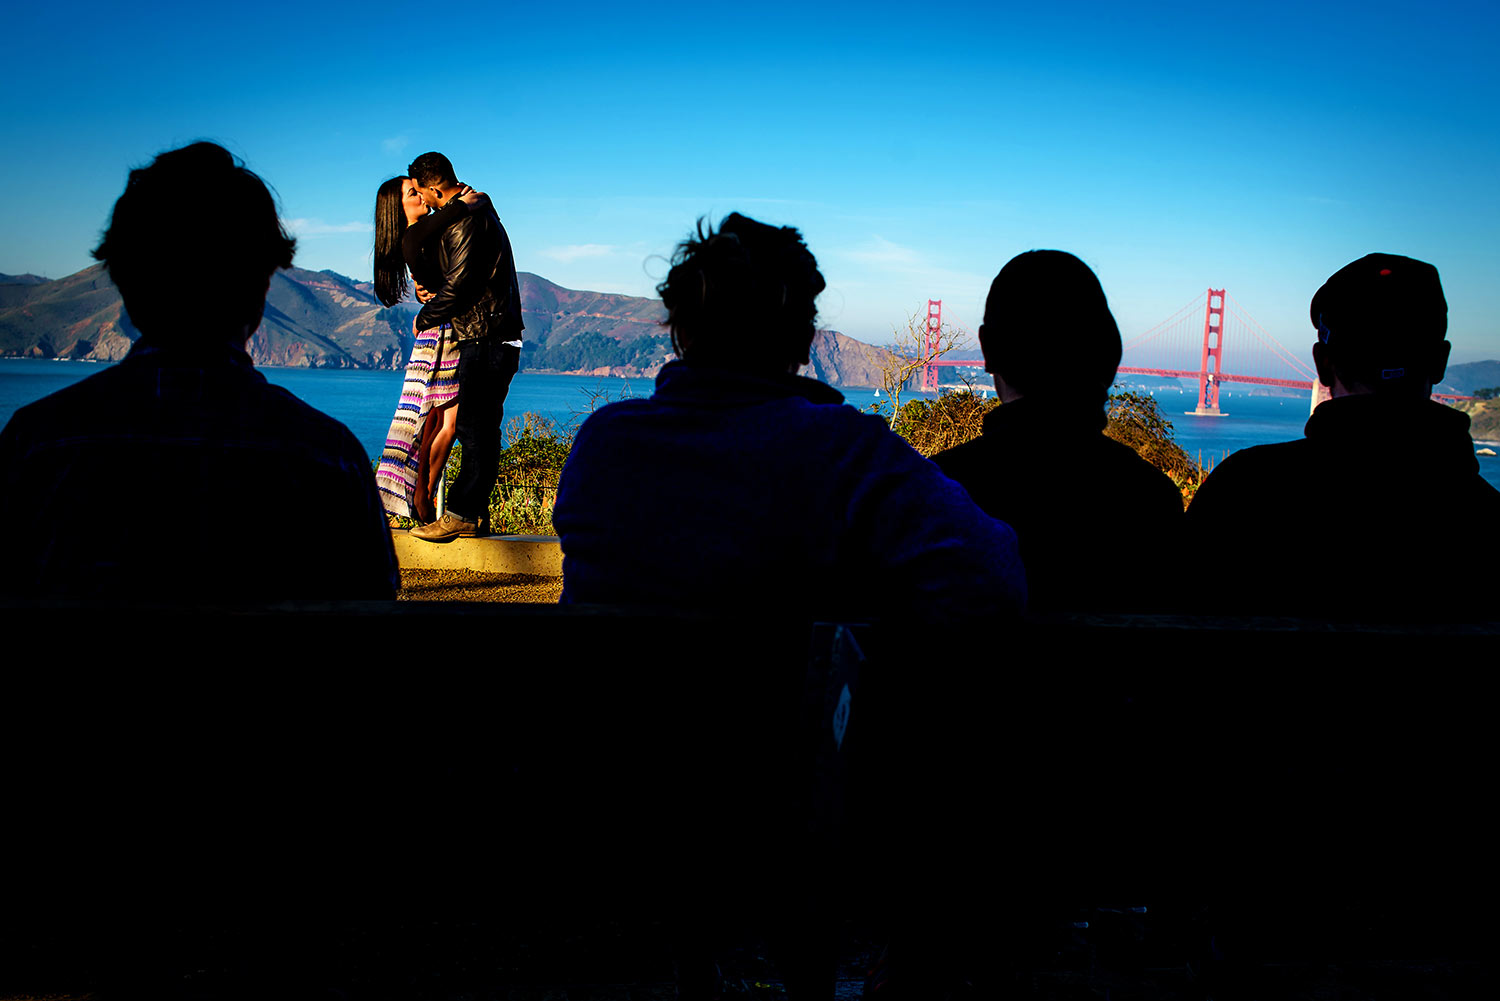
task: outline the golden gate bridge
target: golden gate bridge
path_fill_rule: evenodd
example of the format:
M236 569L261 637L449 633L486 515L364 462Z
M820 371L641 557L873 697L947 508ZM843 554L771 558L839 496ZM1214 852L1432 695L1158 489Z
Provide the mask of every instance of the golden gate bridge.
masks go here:
M1311 392L1313 406L1328 396L1309 363L1301 361L1270 334L1222 289L1209 288L1165 319L1123 344L1123 357L1117 373L1198 380L1198 405L1190 414L1200 416L1225 416L1219 405L1220 386L1233 383L1286 388ZM927 363L920 369L920 389L937 391L939 366L976 366L976 361L934 358L941 345L941 300L929 300L924 335ZM1224 370L1225 349L1233 345L1234 372ZM1452 400L1466 397L1434 394L1435 399Z

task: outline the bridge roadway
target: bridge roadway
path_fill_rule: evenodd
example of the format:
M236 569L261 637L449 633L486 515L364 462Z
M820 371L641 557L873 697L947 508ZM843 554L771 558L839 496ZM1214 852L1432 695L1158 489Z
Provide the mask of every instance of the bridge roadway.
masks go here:
M1314 387L1310 380L1293 380L1226 373L1218 373L1214 377L1219 383L1235 383L1296 389L1311 392ZM1195 370L1164 369L1121 365L1116 371L1121 374L1151 375L1166 378L1180 378L1197 380L1201 373ZM941 359L928 363L933 366L983 368L983 360L951 360ZM1432 399L1449 404L1457 401L1474 399L1468 395L1433 393Z

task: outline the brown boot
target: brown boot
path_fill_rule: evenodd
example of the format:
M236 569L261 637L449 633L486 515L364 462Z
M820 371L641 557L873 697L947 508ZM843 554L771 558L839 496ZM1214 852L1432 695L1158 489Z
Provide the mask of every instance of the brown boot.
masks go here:
M478 525L474 522L463 519L450 512L445 512L437 521L409 531L411 537L430 542L443 542L462 537L474 537L479 534Z

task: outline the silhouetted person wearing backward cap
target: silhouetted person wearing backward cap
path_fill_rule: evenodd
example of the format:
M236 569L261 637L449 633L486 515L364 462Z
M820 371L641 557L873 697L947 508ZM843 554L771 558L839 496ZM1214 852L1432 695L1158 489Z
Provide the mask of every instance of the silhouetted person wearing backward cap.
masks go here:
M0 434L0 521L16 527L2 587L17 594L144 599L392 599L399 581L369 458L347 427L265 380L244 348L261 321L271 275L291 264L296 242L285 233L267 186L220 146L202 142L160 154L151 165L133 170L95 254L124 299L125 317L141 334L124 361L18 411ZM309 527L293 535L275 524L290 509Z
M1035 250L1014 257L993 280L978 334L988 370L1004 403L986 416L981 437L933 456L940 469L963 486L985 511L1013 526L1019 538L1033 611L1137 609L1161 604L1160 571L1173 557L1182 518L1182 497L1169 479L1128 447L1105 436L1105 404L1122 355L1120 334L1096 276L1078 257L1056 250Z
M1500 494L1480 477L1467 415L1430 399L1433 384L1441 380L1448 360L1447 307L1437 270L1430 264L1397 255L1371 253L1330 276L1311 301L1310 317L1319 337L1312 350L1319 378L1333 393L1308 419L1303 440L1241 449L1220 463L1199 490L1186 515L1190 537L1204 543L1229 540L1256 559L1220 568L1206 584L1218 611L1275 613L1334 618L1454 618L1493 617L1497 578L1476 559L1475 535L1500 521ZM1299 559L1310 551L1316 564Z

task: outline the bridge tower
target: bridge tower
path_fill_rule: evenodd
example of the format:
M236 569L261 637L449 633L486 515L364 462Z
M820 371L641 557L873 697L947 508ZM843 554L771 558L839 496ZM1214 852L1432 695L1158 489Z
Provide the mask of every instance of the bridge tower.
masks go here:
M921 387L923 391L938 392L938 366L933 364L941 347L942 332L941 311L941 300L929 300L926 324L924 331L924 349L923 358L927 363L922 368Z
M1216 290L1209 288L1207 293L1204 332L1199 374L1199 397L1197 409L1187 414L1199 416L1226 416L1219 408L1219 393L1223 339L1223 314L1225 289Z

